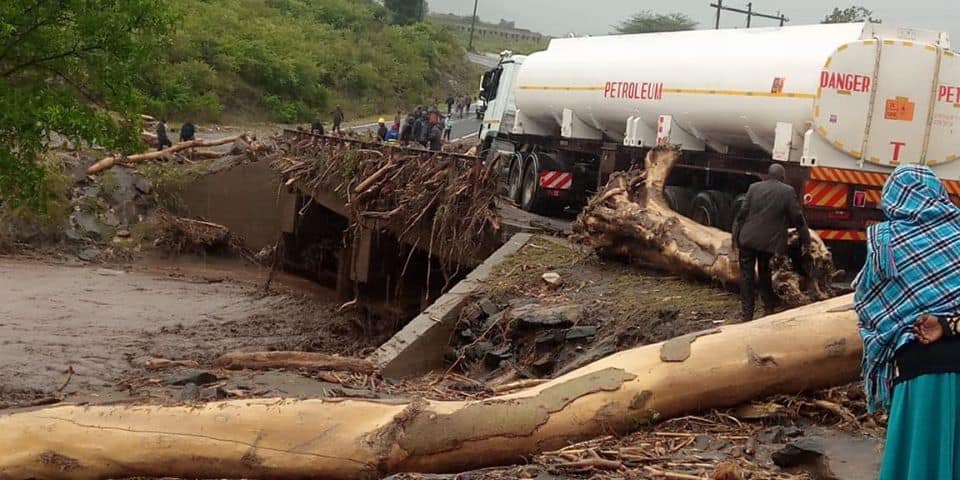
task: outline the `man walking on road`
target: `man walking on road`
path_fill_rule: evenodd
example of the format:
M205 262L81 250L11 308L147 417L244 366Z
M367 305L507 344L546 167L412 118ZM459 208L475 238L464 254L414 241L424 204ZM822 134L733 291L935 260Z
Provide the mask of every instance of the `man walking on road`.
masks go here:
M451 95L447 97L446 102L448 108L447 113L448 117L452 112L452 108L455 102L454 97Z
M741 286L742 320L746 322L753 319L755 307L755 286L759 287L766 314L773 313L778 301L772 287L770 261L774 255L787 253L787 230L790 225L797 228L804 254L810 245L810 234L793 188L784 183L786 172L782 165L774 164L769 167L767 179L749 186L745 201L733 224L732 239L734 250L738 251Z
M332 113L331 111L332 118L332 122L333 126L331 131L338 134L342 133L340 127L345 118L344 113L340 105L337 105Z

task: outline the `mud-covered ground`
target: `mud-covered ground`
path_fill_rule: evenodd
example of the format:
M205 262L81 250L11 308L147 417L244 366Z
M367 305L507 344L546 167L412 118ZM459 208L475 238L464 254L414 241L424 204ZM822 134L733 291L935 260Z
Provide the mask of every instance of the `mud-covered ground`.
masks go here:
M148 358L195 361L198 369L215 374L219 381L210 384L234 395L320 396L325 386L293 373L254 374L228 373L211 368L211 362L221 354L237 350L301 350L352 355L362 354L379 344L382 338L361 334L363 322L358 313L336 313L337 305L323 292L295 278L282 276L268 295L262 288L268 271L235 263L157 260L125 266L72 265L44 260L0 257L0 410L57 401L100 403L131 400L161 402L196 399L181 386L167 385L174 376L191 372L191 368L152 370L145 368Z
M566 241L553 237L539 236L534 238L516 254L496 269L483 292L463 313L454 344L458 366L475 376L503 382L523 378L547 378L569 371L615 352L736 321L740 302L736 295L706 283L686 280L664 273L601 258ZM557 274L559 285L545 282L543 274Z

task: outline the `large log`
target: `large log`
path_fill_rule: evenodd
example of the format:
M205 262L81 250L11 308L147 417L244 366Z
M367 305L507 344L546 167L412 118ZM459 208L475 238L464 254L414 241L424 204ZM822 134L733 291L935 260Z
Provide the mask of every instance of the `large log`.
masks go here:
M646 157L644 169L614 174L605 189L596 195L574 223L575 239L612 255L637 259L670 271L716 281L735 288L739 281L738 257L732 247L731 234L716 228L702 225L673 211L663 193L667 178L679 159L679 149L671 146L659 146L650 150ZM811 231L812 241L808 255L801 257L795 231L791 240L794 250L791 256L782 256L774 259L774 287L787 305L797 306L831 297L831 283L838 272L834 268L831 254L822 241Z
M87 170L87 174L94 174L110 168L119 163L129 164L150 160L170 157L175 153L183 150L200 147L209 147L223 145L242 141L248 143L247 134L243 134L215 140L204 140L200 139L179 143L162 150L127 156L117 155L107 157L91 165Z
M649 422L705 409L730 406L764 395L796 392L847 383L857 378L861 349L854 312L841 308L852 299L843 297L745 323L621 352L531 389L480 401L462 402L341 400L247 400L178 407L148 406L68 406L0 416L0 478L7 480L34 478L60 479L142 477L219 478L316 478L339 479L376 478L399 471L448 472L523 461L529 455L611 432L627 432Z
M250 369L254 370L271 369L302 369L350 372L370 374L376 370L373 364L363 358L333 356L312 352L284 351L273 351L271 352L233 352L222 355L215 361L218 366L225 369L232 370Z

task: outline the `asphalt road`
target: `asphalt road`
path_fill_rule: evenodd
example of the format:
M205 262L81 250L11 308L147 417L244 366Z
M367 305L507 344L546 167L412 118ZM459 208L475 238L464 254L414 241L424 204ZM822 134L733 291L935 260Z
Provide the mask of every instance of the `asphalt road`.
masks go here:
M474 110L470 114L465 113L462 119L458 117L456 113L452 114L452 123L451 140L457 140L478 135L481 121L477 119ZM377 127L376 123L361 125L350 127L346 127L350 130L360 132L374 131Z

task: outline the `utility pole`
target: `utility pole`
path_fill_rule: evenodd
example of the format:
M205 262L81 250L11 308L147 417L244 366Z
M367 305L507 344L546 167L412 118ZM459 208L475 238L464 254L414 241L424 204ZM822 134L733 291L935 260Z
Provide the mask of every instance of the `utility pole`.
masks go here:
M426 1L427 0L420 0L418 7L418 22L422 22L424 18L424 5Z
M786 16L779 12L777 15L772 15L756 12L752 10L752 2L747 4L747 10L730 7L723 5L722 0L717 0L716 3L711 3L709 6L716 9L715 29L720 29L720 17L722 11L728 11L743 14L747 16L746 25L747 29L751 27L751 21L753 16L771 19L778 20L781 27L790 20Z
M470 31L468 45L468 51L473 51L472 45L477 17L478 0L475 0L474 5L473 14L472 18Z

